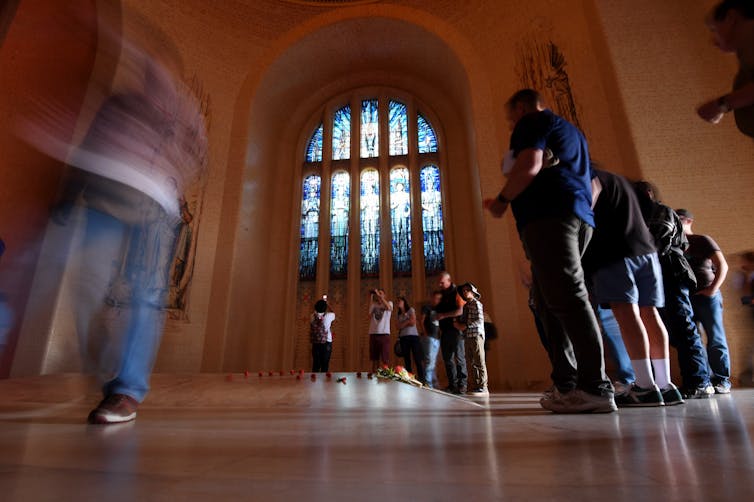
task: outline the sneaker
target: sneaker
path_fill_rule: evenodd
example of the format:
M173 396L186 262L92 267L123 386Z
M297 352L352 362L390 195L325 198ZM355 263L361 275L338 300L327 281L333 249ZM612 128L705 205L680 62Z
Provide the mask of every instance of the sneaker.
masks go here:
M705 383L707 384L702 384L695 388L691 389L686 389L683 393L683 397L687 399L703 399L708 398L715 393L714 387L709 383Z
M490 394L486 388L476 388L478 389L469 390L467 393L468 395L479 396L486 396Z
M681 393L675 385L669 382L668 386L661 389L662 397L665 405L668 406L681 404L685 403L685 402Z
M731 390L731 386L730 382L722 382L714 385L714 390L715 394L730 394Z
M553 398L549 400L543 398L539 401L542 407L556 413L570 414L575 413L608 413L617 411L617 407L612 394L600 395L591 394L579 389L576 389L567 393L563 394L557 391L553 394Z
M110 424L127 422L135 419L138 402L129 396L122 394L111 394L104 398L95 409L91 411L88 417L88 423L93 424Z
M634 383L628 391L621 394L616 394L614 399L618 407L647 407L664 406L663 397L659 388L655 385L650 388L641 388Z
M613 384L615 391L615 396L618 396L620 394L624 394L630 391L633 384L633 382L626 383L618 381L613 382Z

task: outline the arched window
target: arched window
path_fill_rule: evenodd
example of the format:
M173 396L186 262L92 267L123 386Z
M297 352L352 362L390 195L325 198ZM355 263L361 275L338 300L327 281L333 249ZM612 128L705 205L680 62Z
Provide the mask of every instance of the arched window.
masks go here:
M332 175L330 215L330 272L333 279L347 278L350 201L350 175L344 171L339 171Z
M319 226L320 212L320 195L321 179L319 175L308 175L303 182L303 192L301 210L301 221L300 232L301 236L299 270L299 275L301 280L313 280L316 276L316 267L318 251Z
M360 198L361 202L360 215L361 241L361 263L362 277L373 277L379 274L380 228L380 203L379 174L376 169L365 169L361 175L361 181Z
M301 243L299 276L301 280L315 280L319 245L320 195L321 177L310 171L321 172L330 177L328 198L329 230L329 270L331 279L346 279L348 274L350 229L352 225L358 225L359 256L350 258L359 259L361 278L379 277L381 263L381 234L390 231L389 262L393 277L410 276L417 268L412 251L413 241L421 243L424 273L430 275L445 269L445 249L441 173L436 130L424 114L412 107L403 99L368 97L335 107L318 122L306 145L305 158L308 174L304 178L301 217ZM352 137L358 138L359 158L351 162L351 172L359 172L358 186L359 200L357 221L351 221L352 191L348 163L351 159ZM323 137L330 137L332 144L331 160L322 166ZM387 121L388 139L380 145L380 120ZM351 115L352 105L360 108L360 115L355 124ZM383 172L385 163L378 159L386 155L388 170ZM421 221L418 231L411 226L414 220ZM415 133L416 143L409 141L409 132ZM388 199L382 199L381 189L388 191ZM381 186L383 175L387 184ZM387 222L389 227L382 227L382 222Z
M427 165L420 170L421 190L422 222L425 271L429 275L445 270L443 216L441 191L440 170L436 165Z
M393 274L399 276L411 274L411 209L409 175L409 170L403 167L392 168L390 175L390 207L392 238L392 252Z

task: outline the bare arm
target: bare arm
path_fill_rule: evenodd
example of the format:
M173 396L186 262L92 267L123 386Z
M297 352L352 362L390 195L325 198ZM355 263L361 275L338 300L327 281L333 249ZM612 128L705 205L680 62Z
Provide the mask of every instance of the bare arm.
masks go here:
M498 197L484 200L484 207L489 210L493 217L501 217L507 209L509 202L513 200L530 185L542 168L543 164L543 149L528 148L519 152L514 165L509 175L506 183Z
M727 275L729 267L722 252L717 250L714 255L712 255L711 260L714 266L716 272L714 281L709 286L698 291L697 294L708 296L712 296L718 292Z
M722 97L707 102L701 105L697 110L698 115L704 120L716 124L722 119L723 115L729 111L754 105L754 82L751 82L736 90Z

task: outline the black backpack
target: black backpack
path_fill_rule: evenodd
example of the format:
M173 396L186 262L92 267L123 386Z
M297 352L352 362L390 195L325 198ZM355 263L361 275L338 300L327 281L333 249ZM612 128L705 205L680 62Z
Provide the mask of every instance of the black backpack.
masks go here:
M310 337L311 343L327 343L328 332L325 326L324 319L325 315L315 314L312 319L310 325Z

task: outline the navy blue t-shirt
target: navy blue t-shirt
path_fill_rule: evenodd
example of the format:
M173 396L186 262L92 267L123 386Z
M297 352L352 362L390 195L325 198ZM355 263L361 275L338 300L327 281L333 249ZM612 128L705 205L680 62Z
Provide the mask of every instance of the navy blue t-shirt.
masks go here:
M515 156L525 149L531 148L543 150L548 147L559 160L558 164L552 167L542 168L527 188L512 201L511 205L519 232L531 221L549 217L575 215L591 226L595 226L591 205L591 169L587 143L582 133L572 124L548 110L544 110L524 115L516 125L510 139L510 148Z

